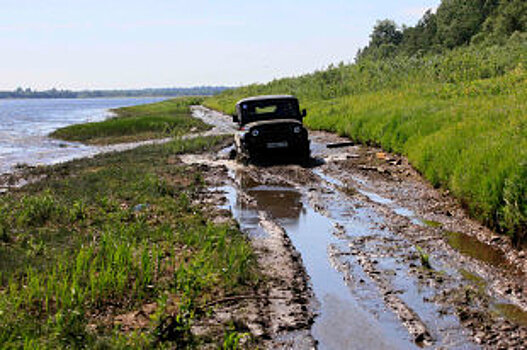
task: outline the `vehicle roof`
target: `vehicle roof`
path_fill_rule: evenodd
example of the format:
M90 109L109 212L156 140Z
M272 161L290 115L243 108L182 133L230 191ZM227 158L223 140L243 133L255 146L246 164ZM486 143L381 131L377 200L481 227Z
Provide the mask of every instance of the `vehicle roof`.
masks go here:
M293 99L297 100L298 99L294 96L290 95L263 95L259 96L256 96L245 98L239 101L238 101L236 105L238 105L245 102L249 102L265 100L269 100L288 99Z

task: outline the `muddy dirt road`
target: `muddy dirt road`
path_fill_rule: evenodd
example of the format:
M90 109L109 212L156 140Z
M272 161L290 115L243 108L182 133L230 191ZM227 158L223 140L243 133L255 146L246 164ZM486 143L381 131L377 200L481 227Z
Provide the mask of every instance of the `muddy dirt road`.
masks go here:
M421 347L474 349L481 348L525 348L527 344L527 281L527 263L525 252L512 249L509 240L493 233L468 218L458 204L445 192L431 188L401 157L383 153L380 149L349 144L348 140L327 133L311 132L312 163L310 167L294 165L243 166L228 158L229 148L217 154L182 157L186 163L199 163L210 170L210 191L223 198L219 207L230 211L254 243L267 274L295 282L282 282L282 293L290 293L289 302L275 303L271 316L289 324L269 332L271 347L338 349L404 349ZM234 133L229 117L195 106L194 115L217 127L208 133ZM328 148L327 144L348 142L344 147ZM287 261L298 261L298 266L287 265Z

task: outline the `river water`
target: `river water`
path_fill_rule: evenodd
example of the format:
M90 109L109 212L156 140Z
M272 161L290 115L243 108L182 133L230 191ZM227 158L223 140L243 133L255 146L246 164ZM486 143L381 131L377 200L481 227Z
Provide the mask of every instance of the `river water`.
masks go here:
M97 153L97 147L51 139L47 135L56 129L70 125L80 123L91 122L103 120L111 115L109 109L155 102L165 98L113 98L79 99L12 99L0 100L0 174L9 172L17 165L21 164L34 165L53 164Z

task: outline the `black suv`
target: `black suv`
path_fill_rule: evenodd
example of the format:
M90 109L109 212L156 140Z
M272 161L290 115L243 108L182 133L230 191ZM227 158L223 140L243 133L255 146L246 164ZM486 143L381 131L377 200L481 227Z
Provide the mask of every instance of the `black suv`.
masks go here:
M304 162L308 160L310 155L310 144L307 131L302 124L302 120L306 115L306 109L300 111L297 97L286 95L273 95L271 96L258 96L242 99L236 105L236 111L233 117L233 121L239 124L239 131L235 135L236 151L240 159L253 160L271 159L271 157L287 157Z

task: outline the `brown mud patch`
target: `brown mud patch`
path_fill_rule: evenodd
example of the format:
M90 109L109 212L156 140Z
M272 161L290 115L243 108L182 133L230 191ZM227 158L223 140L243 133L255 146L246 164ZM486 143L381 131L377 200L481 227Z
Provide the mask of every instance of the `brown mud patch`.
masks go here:
M263 280L255 291L256 298L248 298L218 305L212 311L211 317L202 327L209 328L214 325L223 324L233 319L246 325L251 335L265 348L311 349L315 347L315 342L310 333L310 329L314 316L310 304L312 294L308 284L308 278L304 269L301 258L284 230L274 222L273 215L289 216L288 212L280 213L281 209L277 206L275 211L271 210L272 215L262 212L257 213L258 224L265 234L248 236L256 253L258 264L263 276ZM231 211L224 208L227 202L226 193L222 188L229 177L227 167L218 164L229 161L223 160L219 163L212 160L213 156L209 154L195 157L183 156L184 162L198 162L199 168L205 176L205 181L211 190L203 192L199 202L206 205L209 218L214 222L234 221ZM255 199L249 195L236 198L239 205L249 208L256 209ZM274 202L285 198L274 198L271 191L267 199L271 209ZM246 177L244 185L255 180ZM284 185L279 179L274 183ZM230 163L231 168L237 166Z

